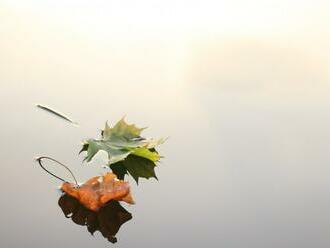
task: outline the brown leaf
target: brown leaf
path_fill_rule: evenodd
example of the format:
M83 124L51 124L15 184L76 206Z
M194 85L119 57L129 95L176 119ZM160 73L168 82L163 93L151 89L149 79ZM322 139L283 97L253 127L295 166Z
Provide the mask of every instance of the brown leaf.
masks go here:
M62 184L61 188L64 192L77 199L82 204L87 208L93 211L97 211L108 202L112 200L122 201L126 202L130 204L134 204L134 201L131 195L130 191L130 187L128 183L121 180L118 180L116 175L112 173L108 173L102 176L97 176L90 179L82 185L78 187L74 184L66 182Z

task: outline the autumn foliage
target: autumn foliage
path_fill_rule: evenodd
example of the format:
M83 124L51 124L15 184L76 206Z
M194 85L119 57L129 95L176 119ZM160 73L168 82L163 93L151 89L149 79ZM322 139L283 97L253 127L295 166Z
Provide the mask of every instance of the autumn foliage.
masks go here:
M82 204L87 208L93 211L98 211L102 207L108 202L112 200L123 201L130 204L135 204L131 194L130 189L129 183L121 180L118 180L116 175L109 172L102 176L97 176L90 179L81 186L74 185L76 184L66 182L62 184L61 189L66 193L71 196L75 198Z

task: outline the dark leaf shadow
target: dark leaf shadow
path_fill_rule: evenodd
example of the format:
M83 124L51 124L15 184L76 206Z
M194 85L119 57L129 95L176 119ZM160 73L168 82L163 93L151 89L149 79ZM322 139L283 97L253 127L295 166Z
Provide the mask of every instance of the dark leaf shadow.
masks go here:
M117 239L115 236L123 224L131 219L132 219L132 215L125 209L120 205L118 201L111 200L103 207L99 211L95 212L90 210L86 208L76 199L66 194L64 194L59 198L58 203L66 217L71 219L74 223L79 225L86 226L88 231L93 235L97 231L101 232L102 235L112 243L116 243Z

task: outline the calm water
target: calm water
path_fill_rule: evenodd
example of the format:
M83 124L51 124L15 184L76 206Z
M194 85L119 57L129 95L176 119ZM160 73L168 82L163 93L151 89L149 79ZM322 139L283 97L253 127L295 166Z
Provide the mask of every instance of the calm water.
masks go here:
M174 106L159 106L155 97L150 105L141 104L139 96L114 102L115 92L107 93L96 89L85 95L80 92L65 92L48 100L52 105L71 113L72 117L82 124L76 128L35 108L32 103L39 99L43 102L47 101L30 87L22 88L7 85L7 94L2 100L1 149L3 163L1 177L2 196L1 227L1 247L59 247L63 246L102 247L111 245L98 233L93 237L82 227L65 218L57 202L60 195L56 189L60 182L44 173L32 159L37 155L50 155L69 165L81 181L105 171L98 164L82 165L82 157L77 155L82 138L97 136L105 120L115 121L125 112L129 121L151 126L145 135L171 137L160 149L165 158L156 170L160 180L142 180L138 187L130 179L137 204L133 206L122 205L134 216L132 220L124 224L117 235L119 247L265 247L327 247L330 243L328 233L330 222L328 212L330 201L328 196L329 184L328 147L330 122L326 107L299 105L284 106L267 104L267 100L257 103L246 97L230 92L216 93L200 88L190 105L179 99L167 100ZM94 94L98 97L110 99L101 103L87 97Z
M125 22L121 28L102 26L94 30L94 22L90 22L87 30L80 24L89 8L72 16L70 11L62 16L59 6L54 16L47 16L54 8L48 8L37 14L37 4L30 10L7 4L0 9L0 111L1 115L0 134L0 151L2 163L0 176L1 196L0 246L5 248L28 247L154 247L293 248L330 248L330 198L329 161L330 123L329 49L328 24L317 29L302 23L302 33L294 27L297 23L288 24L289 32L261 33L252 31L251 35L219 35L202 30L189 38L177 30L175 25L160 31L156 26L134 31L134 38L120 29L129 30ZM142 180L138 187L130 178L136 205L131 206L123 205L133 218L123 225L117 234L118 242L114 245L105 240L98 231L92 237L85 226L79 226L65 216L58 204L60 194L57 189L60 183L42 171L33 159L41 154L51 156L70 166L79 181L84 182L88 178L105 172L100 163L101 159L89 165L82 163L83 156L78 155L82 140L97 136L107 120L112 124L125 115L129 123L150 127L145 132L146 137L170 137L159 149L164 158L156 170L159 180ZM35 108L36 103L45 104L65 113L81 124L77 128ZM95 23L114 23L98 17L98 11L93 11Z

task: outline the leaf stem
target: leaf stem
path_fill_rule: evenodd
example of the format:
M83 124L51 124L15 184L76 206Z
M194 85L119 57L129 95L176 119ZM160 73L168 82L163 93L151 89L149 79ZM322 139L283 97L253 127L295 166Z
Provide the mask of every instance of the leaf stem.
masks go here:
M36 160L39 164L41 168L54 177L64 182L68 182L67 181L54 174L48 170L44 167L41 161L43 159L47 159L57 163L62 166L69 171L69 172L74 180L76 185L79 187L78 183L74 175L71 170L67 166L53 158L45 156L41 156L41 157L36 158Z

